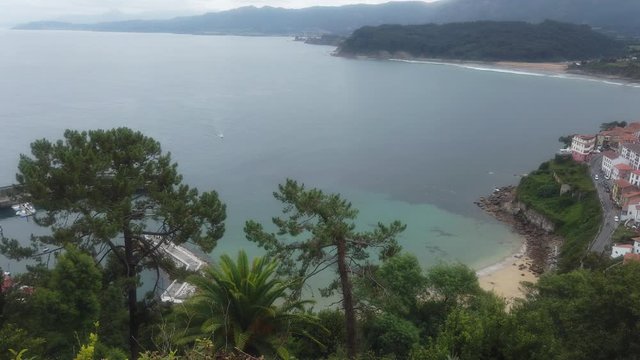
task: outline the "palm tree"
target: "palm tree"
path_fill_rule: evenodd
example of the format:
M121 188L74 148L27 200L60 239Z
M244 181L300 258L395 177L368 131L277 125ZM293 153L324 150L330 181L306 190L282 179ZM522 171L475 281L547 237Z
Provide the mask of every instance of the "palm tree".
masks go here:
M219 265L206 268L201 276L189 277L188 282L196 286L199 291L183 305L178 312L181 318L187 322L185 331L178 341L182 344L190 343L198 339L210 339L215 343L215 348L230 351L237 349L254 356L264 355L270 357L277 356L284 359L289 357L285 345L291 335L304 336L316 341L304 331L302 325L314 324L320 327L316 318L305 313L303 307L310 301L286 301L288 285L274 277L278 264L263 257L256 257L250 265L245 251L239 251L236 263L227 255L222 256Z

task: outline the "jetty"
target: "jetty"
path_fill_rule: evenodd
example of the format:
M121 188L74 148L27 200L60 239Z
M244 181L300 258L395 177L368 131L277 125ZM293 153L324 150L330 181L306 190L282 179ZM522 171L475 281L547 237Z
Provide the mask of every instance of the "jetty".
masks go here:
M193 253L184 247L173 243L165 241L162 237L156 236L147 236L145 237L158 247L158 249L169 255L176 265L190 271L199 271L202 267L208 264L199 258ZM196 287L184 281L173 280L167 288L163 292L160 297L162 302L182 303L196 292Z
M5 208L22 203L23 194L22 194L17 185L9 185L0 187L0 208Z

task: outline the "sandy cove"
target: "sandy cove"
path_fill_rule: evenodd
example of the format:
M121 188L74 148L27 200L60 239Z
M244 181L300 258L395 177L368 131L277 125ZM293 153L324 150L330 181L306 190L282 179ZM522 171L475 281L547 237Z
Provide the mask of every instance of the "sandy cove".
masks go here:
M492 290L497 294L504 297L509 305L514 299L525 297L521 284L522 280L535 283L539 275L550 268L554 267L556 263L556 249L563 243L561 238L545 231L525 220L514 208L515 186L508 186L499 189L491 195L476 202L477 205L497 219L511 226L513 230L524 238L524 243L520 250L496 264L477 271L481 287L486 290Z
M509 306L512 304L514 299L519 298L523 298L525 294L521 285L522 281L534 283L537 281L538 275L529 269L533 262L530 258L526 256L526 245L523 244L519 251L511 255L498 263L482 269L476 272L481 288L488 291L493 291L498 295L504 298Z

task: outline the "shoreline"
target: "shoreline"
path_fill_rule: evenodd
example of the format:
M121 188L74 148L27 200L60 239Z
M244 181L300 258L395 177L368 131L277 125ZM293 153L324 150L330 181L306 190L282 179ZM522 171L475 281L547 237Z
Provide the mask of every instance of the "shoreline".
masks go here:
M398 57L372 56L364 56L360 55L352 56L347 56L339 55L334 52L334 56L358 59L381 60L411 63L454 66L476 70L486 71L505 72L522 75L555 77L559 78L602 82L613 85L640 87L640 79L627 78L617 76L593 73L577 70L573 70L569 68L571 61L559 62L535 62L513 61L492 61L470 60L441 59L435 58L418 58L407 56L400 53Z
M503 259L499 262L475 271L481 288L486 291L492 291L497 295L505 299L508 309L512 306L515 300L525 298L526 294L522 285L522 282L536 283L539 276L530 269L533 260L526 255L527 248L526 242L523 238L523 244L518 250Z
M489 196L480 198L475 204L492 216L510 227L514 233L520 235L523 239L522 245L518 250L496 263L480 269L476 271L480 285L485 290L494 292L505 299L509 308L513 303L514 299L526 297L520 282L526 281L533 283L537 282L538 277L547 270L553 268L557 261L557 249L562 242L561 238L538 227L529 223L519 215L520 210L515 202L515 186L506 186L499 189Z

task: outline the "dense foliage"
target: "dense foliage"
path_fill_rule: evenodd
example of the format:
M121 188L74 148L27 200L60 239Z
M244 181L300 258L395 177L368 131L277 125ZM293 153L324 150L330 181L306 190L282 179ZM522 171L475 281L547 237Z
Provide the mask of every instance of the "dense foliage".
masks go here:
M571 65L570 69L575 71L584 72L590 74L601 75L638 80L640 79L640 60L622 59L617 59L604 59L592 61L587 61Z
M160 144L153 139L127 128L83 132L66 130L63 139L53 142L46 139L37 140L31 144L31 156L21 154L17 177L20 188L34 205L42 210L34 216L36 224L48 228L51 235L33 237L31 247L22 247L18 241L2 238L1 251L8 256L18 259L35 256L49 248L61 248L71 244L91 255L98 262L107 259L111 283L106 286L119 286L121 294L111 293L118 302L126 299L129 320L129 333L128 338L131 357L136 357L140 343L138 338L141 322L137 296L138 278L143 269L154 269L158 275L161 268L171 271L176 267L152 240L152 236L161 243L171 242L181 244L188 241L206 251L211 251L224 232L225 206L214 191L201 193L182 183L182 177L177 171L177 164L171 162L170 154L163 153Z
M236 349L251 355L265 355L272 357L288 358L288 351L284 346L292 334L307 336L314 340L305 330L305 325L314 326L317 322L313 317L304 313L304 305L309 303L305 301L286 301L288 286L274 276L278 266L277 262L258 257L250 263L245 252L241 251L234 262L227 254L221 257L219 265L205 269L202 276L192 276L188 280L200 290L182 306L178 310L178 317L183 323L184 332L179 333L178 340L182 344L191 343L199 339L210 339L217 348L228 352Z
M353 359L356 354L356 319L352 280L353 275L366 271L371 250L378 250L380 261L392 256L399 250L395 237L407 227L396 220L387 226L379 222L374 230L366 232L357 231L354 221L359 213L349 202L341 198L339 194L326 194L318 189L309 189L293 180L289 179L273 195L283 203L283 218L277 217L272 219L278 229L277 233L267 233L262 225L254 221L248 221L245 227L247 239L256 243L267 251L269 255L281 262L282 273L289 277L296 290L294 297L301 297L301 291L308 279L327 269L336 269L337 276L329 286L320 292L325 296L330 296L336 291L340 291L342 306L345 312L345 322L348 356Z
M396 25L368 26L357 30L340 46L339 53L346 56L353 55L380 56L386 57L407 54L412 57L496 61L527 61L531 62L577 60L620 55L623 51L624 45L604 35L595 32L587 26L545 21L541 23L479 21L464 23L413 25L404 26Z
M554 160L542 164L540 168L522 179L517 190L518 199L551 220L555 225L555 231L565 239L561 250L559 266L561 271L567 271L578 267L580 260L586 253L589 243L597 234L602 212L596 190L592 182L586 165L577 163L568 158L559 156ZM560 182L570 186L570 191L560 195Z

